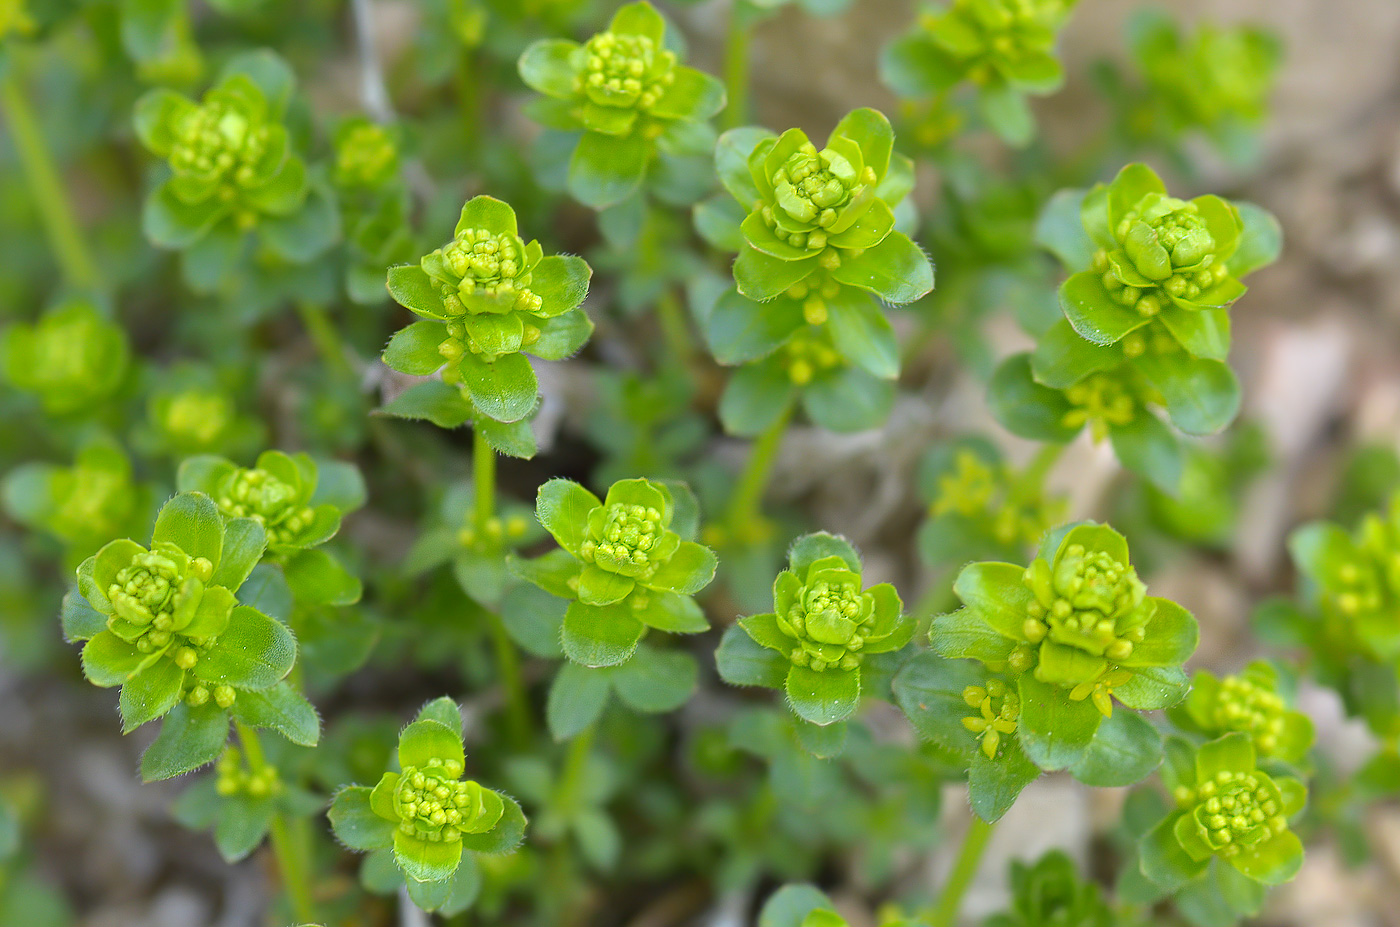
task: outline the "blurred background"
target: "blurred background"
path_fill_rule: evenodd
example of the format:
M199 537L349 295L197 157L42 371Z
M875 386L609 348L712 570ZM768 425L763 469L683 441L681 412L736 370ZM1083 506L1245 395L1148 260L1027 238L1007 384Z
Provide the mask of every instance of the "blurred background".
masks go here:
M1230 672L1261 652L1248 621L1259 600L1294 587L1283 538L1300 521L1330 514L1350 489L1379 498L1400 474L1393 461L1400 446L1400 2L1383 0L1173 0L1169 13L1182 24L1248 22L1276 34L1284 50L1268 114L1247 157L1224 157L1216 146L1187 139L1180 161L1158 164L1174 193L1218 192L1260 203L1280 217L1286 238L1283 259L1250 279L1250 292L1235 309L1233 363L1244 385L1244 413L1271 466L1257 472L1240 465L1233 530L1206 542L1163 544L1150 555L1152 591L1181 601L1199 617L1203 636L1194 666ZM259 922L270 872L261 856L228 867L204 834L189 833L169 817L180 783L139 784L136 759L155 731L119 737L114 694L80 684L75 651L61 643L55 614L62 581L57 570L32 570L34 544L14 522L4 522L0 592L0 782L36 811L25 864L0 876L49 886L82 927L245 927ZM1028 460L1032 446L1002 432L986 411L983 383L990 363L1029 344L1008 304L968 313L946 305L950 326L974 333L932 339L907 364L896 406L884 429L851 435L795 428L779 457L769 499L846 533L864 550L869 581L893 580L910 602L941 580L918 557L915 535L928 507L914 476L929 445L969 431L991 435L1012 460ZM756 27L753 42L753 120L776 129L796 124L818 137L855 105L901 111L878 77L878 50L913 22L915 7L890 0L856 0L847 11L823 18L788 5ZM142 293L142 280L160 269L148 247L131 242L133 208L116 189L140 171L93 154L100 138L129 113L129 95L86 85L83 71L43 67L37 85L55 104L42 118L71 168L65 176L82 218L96 229L107 264L135 294L129 316L137 350L156 344L165 307L178 291L163 282ZM1317 829L1300 878L1274 892L1260 924L1400 927L1400 804L1374 805L1364 820L1340 816ZM971 919L1005 903L1005 860L1063 847L1094 872L1113 850L1100 834L1123 796L1050 775L1031 786L1000 826L966 908ZM1126 0L1080 0L1060 43L1069 78L1062 91L1033 103L1046 146L1062 154L1078 151L1112 116L1103 87L1125 63L1129 19L1143 4ZM502 478L525 494L548 472L586 471L597 457L573 425L597 413L591 373L610 358L629 356L628 318L589 302L600 328L589 358L541 372L547 406L538 425L547 456ZM1 320L30 318L50 290L52 269L18 173L6 125L0 128ZM323 23L302 38L316 51L297 72L316 110L353 111L364 86L349 13L337 4L288 3L289 16ZM1071 516L1130 520L1142 508L1109 451L1080 436L1051 481L1068 495ZM390 86L441 48L441 4L372 0L372 34ZM1376 746L1363 724L1347 719L1333 693L1304 683L1300 705L1315 719L1331 782L1342 782ZM386 658L334 698L340 710L410 704L462 679L449 668L424 671L424 681L397 678ZM666 7L688 37L693 65L716 73L721 67L726 3ZM273 321L264 341L288 350L271 372L248 371L268 420L300 414L277 399L281 376L311 353L297 327ZM412 540L412 521L390 512L366 512L347 527L351 537L392 559ZM685 904L647 908L625 922L636 927L743 923L720 903ZM924 167L914 196L930 221L949 212L947 179ZM837 878L832 893L855 925L874 924L869 893ZM511 83L490 103L505 132L529 135L517 108L525 89ZM698 451L724 465L741 461L748 443L708 433ZM21 412L5 403L3 466L24 456ZM935 845L905 877L937 885L951 860ZM961 787L949 786L940 813L950 835L967 825ZM274 15L245 35L278 44L287 37ZM911 312L895 312L895 327L912 338L922 330ZM219 13L194 4L191 28L204 32ZM987 164L1010 164L1018 155L989 143ZM955 259L929 245L941 276ZM584 220L570 213L555 232L566 235ZM0 24L15 3L0 0Z

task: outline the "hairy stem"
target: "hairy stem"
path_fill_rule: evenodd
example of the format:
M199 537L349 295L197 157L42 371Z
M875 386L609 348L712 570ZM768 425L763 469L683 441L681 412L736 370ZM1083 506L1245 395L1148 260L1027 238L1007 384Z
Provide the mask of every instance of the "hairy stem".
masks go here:
M724 50L723 75L727 97L727 106L721 118L724 128L732 128L743 125L747 121L750 56L750 25L745 6L745 0L733 0L730 8Z
M473 429L473 461L474 517L478 532L485 531L487 523L494 516L494 506L496 467L496 453L479 431Z
M53 252L69 284L78 289L95 290L99 283L99 272L86 246L49 149L22 89L12 73L0 79L0 103L7 118L11 137Z
M760 508L761 500L768 483L787 426L792 416L794 407L790 402L783 412L755 441L748 461L736 484L730 500L728 514L728 527L731 532L738 532L761 514Z
M305 841L295 839L285 814L279 810L272 818L269 837L278 865L284 887L297 920L310 925L319 922L311 894L310 887L307 845ZM239 721L234 721L250 771L255 774L266 768L268 764L256 730Z
M964 836L957 860L937 903L925 916L930 927L954 927L962 900L976 873L994 827L974 814L968 830Z

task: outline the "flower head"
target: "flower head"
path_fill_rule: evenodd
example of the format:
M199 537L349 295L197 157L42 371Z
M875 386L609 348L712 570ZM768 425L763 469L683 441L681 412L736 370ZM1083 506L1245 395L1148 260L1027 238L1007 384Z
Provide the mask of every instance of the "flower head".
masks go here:
M129 350L124 330L117 324L103 317L92 304L75 302L53 309L33 324L15 323L6 330L3 343L6 376L19 389L36 394L47 412L66 415L92 409L95 405L113 394L125 378L129 360Z
M1290 881L1302 865L1303 847L1287 820L1302 809L1307 793L1304 784L1290 777L1275 777L1257 768L1254 748L1247 734L1233 733L1202 745L1197 752L1193 769L1180 770L1173 794L1177 808L1143 837L1140 846L1142 873L1165 888L1173 888L1203 871L1213 856L1223 859L1246 877L1270 885Z
M364 118L355 118L343 123L334 135L335 151L334 174L337 183L344 187L362 189L372 189L383 187L397 175L399 168L399 146L394 134L389 128Z
M675 81L676 56L674 52L659 47L652 35L606 31L592 36L583 47L582 66L575 78L576 88L596 105L649 110Z

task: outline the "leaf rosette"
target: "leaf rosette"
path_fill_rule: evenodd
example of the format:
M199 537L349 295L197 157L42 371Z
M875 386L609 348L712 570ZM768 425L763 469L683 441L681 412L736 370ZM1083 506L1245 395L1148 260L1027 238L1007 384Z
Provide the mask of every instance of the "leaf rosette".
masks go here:
M93 305L81 302L73 302L53 309L32 324L17 322L9 325L3 336L4 371L7 378L18 389L35 394L47 413L59 415L73 415L85 412L96 412L98 403L112 396L124 381L129 367L130 353L125 332L119 325L103 317Z
M201 493L180 493L167 502L158 514L149 549L129 540L112 541L78 567L78 591L85 603L71 593L64 603L64 630L69 639L85 641L81 659L85 676L98 687L121 687L120 705L125 730L178 712L173 741L197 719L200 727L219 731L218 741L202 742L172 757L165 730L142 762L149 779L176 775L213 760L227 735L228 711L250 694L259 710L268 698L287 696L302 706L305 700L279 685L296 660L296 640L284 625L237 601L235 594L262 555L266 541L262 527L251 519L223 520L213 500ZM281 710L261 712L252 722L263 726ZM302 739L315 743L315 730ZM154 765L153 752L166 765Z
M962 570L953 587L965 607L935 619L929 635L935 650L947 658L974 658L995 672L1006 672L1018 685L1019 719L1016 732L1029 757L1041 768L1056 769L1076 765L1086 755L1103 720L1113 717L1113 699L1138 711L1170 707L1185 697L1188 688L1182 664L1194 652L1200 632L1191 614L1170 600L1149 596L1129 561L1126 540L1104 524L1081 523L1050 532L1028 568L995 562L973 563Z
M789 664L784 685L790 706L799 717L814 724L829 725L845 719L856 711L861 693L861 666L866 655L897 651L912 638L915 620L904 615L902 603L894 586L885 582L863 589L861 559L846 540L819 532L795 540L789 554L789 568L778 575L773 586L774 612L741 618L739 625L755 643L784 655Z
M565 656L577 663L592 667L621 665L631 659L647 628L674 633L698 633L708 629L708 623L693 596L713 580L717 562L713 551L692 540L698 532L698 504L685 484L637 479L617 481L602 501L578 483L554 478L539 488L536 517L562 548L530 562L511 557L512 568L523 578L558 597L571 600L563 620L561 636Z
M1257 768L1255 749L1248 734L1236 732L1204 744L1194 754L1194 761L1174 770L1172 792L1177 808L1143 836L1139 844L1141 873L1162 888L1173 892L1203 874L1213 858L1221 859L1247 878L1269 886L1290 881L1303 865L1303 845L1287 821L1302 810L1306 800L1306 785L1291 777L1275 777Z
M537 380L522 351L552 361L575 353L592 333L592 323L578 308L587 295L591 269L581 258L569 255L545 256L538 241L525 242L519 234L515 212L508 204L488 196L477 196L465 204L451 242L423 257L418 265L398 265L388 269L388 291L399 304L425 319L397 332L384 353L386 365L405 373L425 376L441 369L443 382L460 387L470 404L461 420L480 414L500 423L520 422L536 408Z
M527 820L514 799L463 777L466 769L460 711L452 699L444 698L426 704L416 719L400 732L397 748L398 771L386 771L374 787L351 785L338 792L328 814L337 837L351 849L392 856L415 903L429 911L449 905L459 881L470 882L477 878L473 853L502 854L513 852L522 841Z

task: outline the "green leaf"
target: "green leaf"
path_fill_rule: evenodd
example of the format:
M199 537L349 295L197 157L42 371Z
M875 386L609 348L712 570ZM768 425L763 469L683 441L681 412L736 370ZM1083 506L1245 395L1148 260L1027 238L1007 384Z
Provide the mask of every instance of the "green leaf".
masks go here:
M491 830L483 834L464 834L462 840L463 847L476 853L503 854L514 851L523 841L527 821L518 803L508 795L497 793L504 803L503 816Z
M988 758L980 748L972 752L968 774L968 795L973 811L986 822L993 823L1000 819L1010 808L1023 789L1041 775L1041 770L1027 758L1018 741L1013 738L1004 738L996 759Z
M439 380L435 380L417 384L402 392L375 412L399 418L429 421L441 428L451 429L458 427L473 418L474 411L458 387L447 384Z
M354 604L360 600L363 589L360 580L352 574L333 556L324 549L299 551L284 564L284 572L288 584L297 599L308 604L341 606Z
M645 626L631 613L631 609L625 605L598 607L575 601L570 604L565 614L561 632L561 639L565 655L574 662L593 667L620 665L631 658L645 630Z
M392 369L411 375L426 376L435 372L443 366L446 360L437 348L448 338L446 324L436 321L425 320L412 323L394 334L382 355L383 362Z
M783 260L764 253L746 243L735 260L732 269L738 292L749 298L760 302L772 299L784 293L795 284L804 280L818 269L818 255L798 260Z
M1029 106L1021 92L1002 81L979 87L977 100L980 112L990 128L1007 143L1017 147L1024 147L1034 135L1035 125Z
M1249 202L1236 202L1236 207L1244 226L1235 252L1226 263L1232 275L1239 278L1275 262L1281 253L1282 245L1282 231L1277 219L1265 209Z
M899 349L894 331L888 319L873 301L857 292L844 290L827 303L832 342L845 359L875 376L885 379L895 379L899 373Z
M1023 630L1034 595L1024 581L1025 568L1014 564L994 562L971 563L962 569L954 583L954 591L970 610L1003 636L1017 641L1026 639Z
M789 705L800 718L813 724L826 725L841 721L853 714L858 707L860 695L860 668L817 672L807 667L792 665L787 674L785 688Z
M120 709L123 721L123 733L127 733L145 723L164 716L180 699L185 672L170 659L159 659L151 665L127 679L121 688Z
M537 493L536 516L540 523L566 551L577 557L581 545L587 538L587 526L589 514L603 504L598 498L579 484L568 479L554 478L541 485Z
M170 499L161 509L157 516L151 543L172 543L192 558L205 558L217 569L220 565L224 532L223 521L213 500L203 493L180 493Z
M414 720L433 720L454 731L461 731L463 724L461 709L457 702L450 697L444 696L427 701L420 709Z
M808 918L815 912L835 912L831 902L822 892L810 885L786 885L774 893L764 905L759 915L758 927L832 927L828 924L808 925Z
M673 70L674 80L649 110L650 116L666 119L675 119L697 122L709 119L724 108L726 100L724 85L716 78L692 68L679 66Z
M255 799L239 795L226 799L215 825L214 832L215 845L225 862L231 864L246 858L266 837L276 810L274 800L266 797Z
M537 558L525 560L512 553L507 555L507 563L511 572L554 597L571 600L576 597L575 584L581 570L581 564L567 550L557 549Z
M174 129L181 117L194 109L196 104L185 96L165 88L155 88L142 95L137 101L133 110L133 124L137 137L150 152L160 157L167 157L174 144Z
M1232 369L1222 361L1194 358L1181 353L1166 355L1145 355L1136 363L1146 378L1162 395L1173 424L1186 433L1196 435L1214 434L1228 426L1238 413L1241 401L1240 385Z
M388 268L386 285L390 294L398 304L430 319L442 320L446 318L441 294L431 278L417 265L395 265Z
M1085 784L1097 787L1114 787L1131 785L1144 779L1152 773L1162 761L1163 752L1161 736L1153 725L1135 713L1127 711L1117 711L1101 723L1090 747L1071 768L1072 776Z
M540 328L540 334L537 340L523 348L525 352L545 360L564 360L576 354L590 338L594 330L594 322L580 309L573 309L544 321Z
M327 813L336 838L347 848L363 852L392 846L396 823L380 816L373 811L370 804L371 789L364 786L348 786L337 792Z
M284 678L290 671L295 661L297 649L295 640L286 626L247 606L239 606L233 610L228 626L210 650L201 655L192 672L199 680L217 685L230 685L238 689L268 689Z
M763 128L750 126L732 129L721 134L715 147L715 159L716 171L723 186L746 211L761 197L755 186L748 165L748 158L761 140L774 138L773 133Z
M578 43L559 39L542 39L533 43L524 50L517 63L518 74L527 86L547 96L563 100L573 99L575 92L575 71L569 59L579 47Z
M1139 863L1142 874L1159 887L1170 892L1177 891L1188 882L1197 877L1207 868L1208 860L1196 861L1189 856L1176 837L1174 830L1177 821L1182 815L1174 814L1163 819L1139 841Z
M1185 672L1180 666L1170 667L1146 667L1134 668L1132 679L1113 689L1113 696L1124 705L1135 710L1153 710L1169 708L1179 703L1188 693L1190 685Z
M788 551L789 568L800 577L804 576L811 565L820 560L832 557L839 557L851 571L859 574L863 568L859 554L851 542L844 537L826 532L814 532L799 537L793 542Z
M227 216L230 207L214 199L195 204L184 203L173 191L171 181L167 180L147 197L142 214L142 228L146 237L157 247L175 250L188 248L207 234L219 222Z
M393 836L395 861L408 879L423 882L434 882L445 881L453 876L461 862L463 843L458 841L433 843L416 838L396 829Z
M1017 354L1007 358L994 373L988 387L988 403L994 417L1013 434L1034 440L1061 443L1070 441L1081 428L1065 426L1064 420L1073 407L1061 392L1035 382L1031 372L1030 354Z
M141 761L141 774L144 781L149 782L173 778L213 762L223 750L228 737L229 719L227 711L218 707L212 700L199 708L191 708L183 702L176 704L163 721L160 733L143 755Z
M81 659L84 676L94 685L105 688L121 685L148 662L149 655L141 653L134 645L118 637L106 628L104 619L103 628L85 643L81 653Z
M440 760L445 764L454 762L460 766L464 764L465 754L460 726L453 727L431 718L425 718L408 724L399 735L397 754L401 769L429 766L431 760Z
M557 741L569 740L597 721L608 703L610 689L608 674L605 670L589 668L566 660L559 669L549 689L546 707L546 718L551 735Z
M61 610L61 621L64 638L69 643L89 640L106 629L106 616L94 609L76 589L72 589L63 596Z
M281 567L261 562L252 572L239 591L239 602L272 617L285 622L290 618L293 602L292 596Z
M1286 830L1257 846L1253 852L1242 852L1229 860L1230 864L1241 873L1256 881L1269 885L1278 885L1291 881L1301 869L1304 856L1304 848L1298 836L1291 831Z
M728 289L717 301L705 325L707 342L717 361L728 366L742 364L768 356L805 324L801 303L784 297L763 304L744 296L734 289Z
M930 292L934 285L934 273L932 264L922 250L902 232L893 231L878 244L855 255L850 252L840 251L841 263L830 275L838 282L873 292L892 305L902 305L916 300Z
M895 677L892 686L895 701L921 737L941 747L970 764L979 744L962 724L962 719L973 714L961 695L967 687L985 683L985 673L969 661L945 659L927 650L911 658Z
M528 359L520 353L505 354L492 362L487 362L469 352L461 360L460 364L463 381L472 401L480 412L502 423L521 421L534 411L538 403L538 382Z
M264 220L258 226L259 234L270 249L288 261L299 264L309 263L327 251L341 237L340 218L332 195L320 182L313 182L307 188L309 192L296 211Z
M1135 417L1126 425L1110 425L1109 434L1116 456L1125 468L1145 477L1168 494L1175 495L1179 489L1184 462L1183 451L1179 440L1156 416L1146 409L1140 409Z
M934 650L942 656L952 659L974 659L984 663L1005 663L1018 642L1000 634L972 609L964 608L948 614L937 616L932 623L929 633Z
M567 182L569 193L582 204L596 210L605 208L628 197L642 183L651 155L651 145L640 131L622 138L585 130L569 162Z
M275 730L292 742L301 746L314 747L319 742L321 730L320 719L313 705L284 680L264 691L244 691L239 693L232 709L233 716L242 723L255 727Z
M633 615L646 626L671 633L685 634L702 633L710 628L700 606L689 596L668 592L651 592L646 594L649 600L645 606L638 605L635 601L628 600Z
M1184 308L1178 305L1171 305L1158 312L1157 317L1190 356L1220 361L1226 360L1230 349L1231 333L1229 313L1225 309L1201 308ZM1149 354L1145 359L1154 357Z
M649 588L665 590L684 595L693 595L709 585L715 575L717 560L715 553L710 549L692 541L683 541L669 560L662 564L643 584Z
M1055 193L1049 200L1037 219L1034 233L1035 242L1056 256L1068 271L1074 272L1091 266L1097 247L1086 231L1082 220L1081 209L1087 191L1083 189L1064 189Z
M528 421L509 423L501 423L485 417L481 417L473 423L473 427L497 453L520 459L531 459L538 450L533 430Z
M756 642L740 627L736 625L726 629L715 655L716 667L721 679L734 686L759 686L772 689L783 689L790 664L786 656L762 646Z
M1145 627L1145 639L1134 646L1131 656L1123 663L1127 666L1179 666L1186 662L1194 652L1199 641L1199 629L1195 618L1184 608L1171 600L1160 598L1151 598L1156 612Z
M250 518L233 518L226 523L221 558L210 580L210 585L223 587L235 593L240 589L262 557L266 546L266 535L262 524Z
M623 702L635 710L646 713L663 713L675 710L686 702L694 690L698 677L698 665L693 657L683 651L659 650L641 645L635 657L609 674L613 688Z
M770 358L763 362L745 364L732 374L720 399L718 413L726 433L740 437L756 437L773 424L789 407L794 399L797 390L783 364Z
M880 427L888 418L894 403L895 385L892 381L878 379L865 371L854 367L842 367L833 375L819 376L802 391L803 409L811 420L819 426L838 433L853 433Z
M1021 712L1018 727L1018 736L1027 756L1040 768L1050 771L1071 767L1080 760L1091 744L1102 720L1102 715L1089 699L1074 701L1068 698L1068 690L1038 681L1032 673L1023 673L1019 681Z
M630 577L607 571L592 563L586 563L580 572L577 593L578 599L585 604L592 606L608 606L620 602L636 589L636 581Z
M1203 782L1214 777L1218 772L1250 772L1256 768L1256 753L1249 735L1239 732L1234 732L1203 744L1198 750L1196 757L1196 778L1198 782Z
M277 116L284 111L295 88L295 76L287 62L271 49L260 48L240 52L228 59L219 73L219 84L222 85L241 74L250 80L266 101L272 115Z
M1093 373L1113 369L1124 361L1122 350L1115 346L1096 344L1081 337L1065 319L1060 318L1040 338L1031 357L1031 369L1036 382L1054 389L1067 389Z
M1090 271L1084 271L1072 275L1062 284L1059 293L1060 306L1066 318L1077 333L1091 342L1102 345L1114 344L1130 333L1147 324L1150 319L1116 302L1105 288L1100 275Z
M1122 168L1108 187L1108 219L1111 227L1116 225L1127 212L1134 209L1144 197L1151 193L1167 194L1165 186L1156 173L1145 163L1132 163Z

